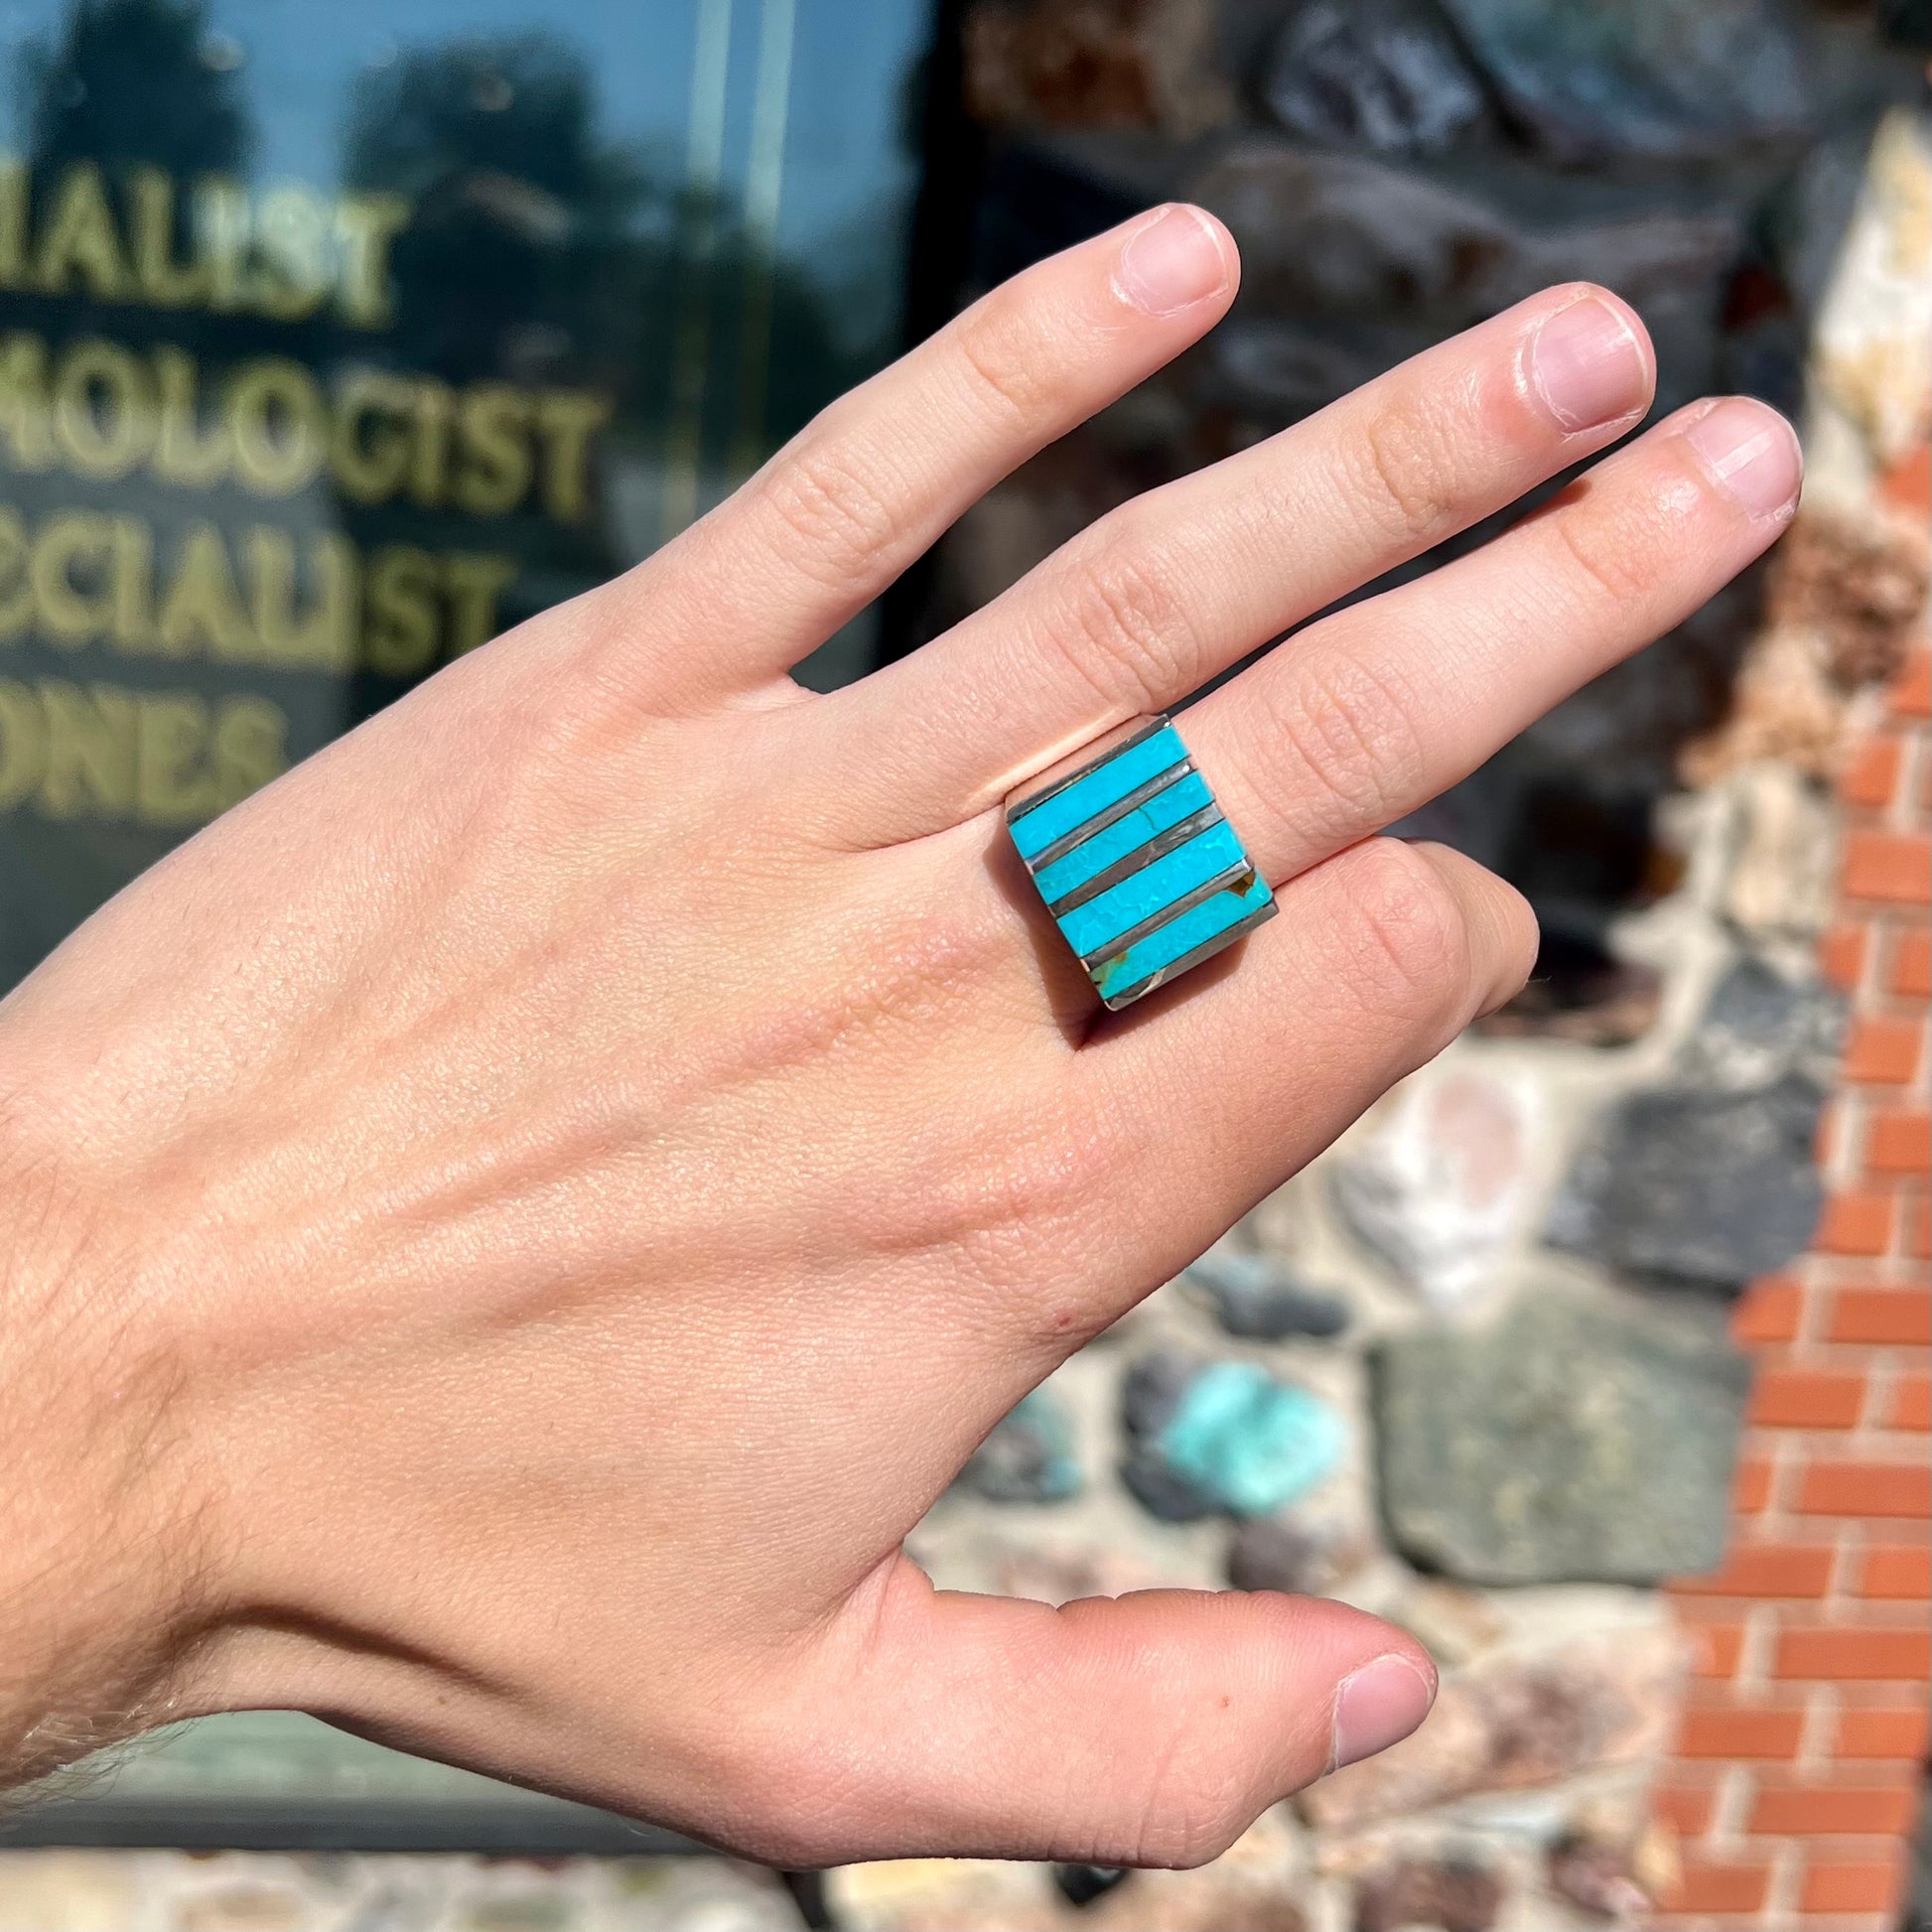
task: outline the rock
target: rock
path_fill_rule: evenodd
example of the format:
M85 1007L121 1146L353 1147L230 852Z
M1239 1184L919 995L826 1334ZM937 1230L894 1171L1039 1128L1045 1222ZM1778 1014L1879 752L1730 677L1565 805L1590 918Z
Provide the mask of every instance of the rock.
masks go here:
M1208 1291L1222 1325L1231 1335L1275 1341L1296 1334L1324 1338L1339 1334L1349 1323L1349 1309L1340 1299L1308 1290L1284 1267L1264 1255L1211 1251L1185 1270L1186 1279Z
M1124 1418L1137 1446L1123 1465L1123 1479L1152 1514L1180 1521L1218 1509L1249 1517L1270 1514L1315 1486L1330 1473L1340 1458L1344 1438L1342 1420L1330 1406L1307 1390L1275 1379L1259 1366L1244 1361L1220 1361L1198 1366L1175 1391L1176 1358L1155 1355L1131 1370L1123 1394Z
M1543 926L1533 975L1520 993L1500 1009L1475 1021L1473 1031L1484 1037L1539 1037L1597 1047L1624 1045L1643 1037L1655 1023L1662 1006L1662 975L1651 966L1616 958L1598 940Z
M1032 1391L1001 1421L974 1453L957 1479L958 1484L992 1501L1030 1503L1063 1501L1079 1493L1083 1477L1075 1454L1072 1422L1058 1399L1044 1388Z
M1713 992L1679 1062L1683 1077L1733 1093L1765 1088L1790 1075L1821 1089L1830 1087L1835 1077L1846 1013L1845 997L1818 978L1793 979L1759 958L1747 954L1728 970Z
M1315 1526L1293 1519L1262 1517L1237 1522L1230 1541L1226 1562L1227 1581L1233 1587L1246 1590L1268 1589L1297 1594L1323 1595L1362 1568L1373 1552L1367 1540L1336 1525Z
M1442 148L1489 120L1483 89L1433 0L1304 0L1283 26L1274 43L1261 83L1263 101L1282 126L1311 140L1385 152L1427 152Z
M1549 157L1567 164L1631 157L1675 161L1723 157L1743 143L1800 142L1811 132L1817 113L1809 83L1810 58L1798 15L1780 0L1442 0L1471 54L1517 123Z
M1527 1080L1464 1071L1411 1082L1400 1091L1370 1134L1342 1151L1329 1167L1332 1197L1346 1225L1381 1262L1439 1309L1453 1310L1468 1304L1493 1279L1496 1262L1524 1219L1530 1188L1530 1156L1541 1114L1540 1091Z
M1833 683L1844 693L1890 680L1921 636L1928 590L1928 551L1922 538L1871 520L1854 518L1821 506L1795 519L1779 549L1771 580L1770 615L1775 622L1814 630L1822 634L1826 667Z
M1572 1640L1561 1652L1527 1658L1509 1655L1446 1679L1430 1717L1414 1734L1377 1756L1342 1768L1303 1792L1297 1803L1311 1822L1324 1831L1354 1831L1381 1819L1414 1813L1477 1793L1533 1788L1588 1770L1652 1759L1666 1748L1677 1724L1683 1662L1680 1637L1675 1630L1659 1625Z
M1203 1365L1197 1358L1172 1351L1154 1351L1137 1358L1130 1366L1121 1384L1123 1425L1131 1437L1150 1440L1159 1436L1177 1412L1184 1390Z
M1477 1331L1419 1330L1393 1337L1375 1357L1374 1404L1383 1508L1395 1547L1420 1566L1478 1584L1515 1585L1579 1581L1645 1584L1715 1567L1722 1558L1729 1516L1728 1493L1749 1370L1713 1325L1632 1296L1542 1290L1522 1297L1495 1322Z
M1442 1932L1492 1932L1504 1900L1504 1880L1492 1869L1465 1860L1409 1860L1371 1874L1357 1886L1354 1922L1356 1932L1405 1932L1414 1927L1442 1928Z
M1558 1896L1615 1924L1633 1926L1647 1920L1655 1900L1633 1871L1632 1847L1576 1835L1563 1839L1549 1854L1548 1886Z
M1434 1580L1424 1580L1407 1592L1393 1613L1395 1619L1423 1643L1439 1666L1446 1670L1461 1667L1496 1646L1509 1630L1508 1622L1487 1594Z
M981 0L966 17L964 32L967 108L988 126L1025 129L1155 129L1184 140L1227 121L1233 112L1233 96L1213 67L1213 14L1210 0Z
M1054 1884L1070 1904L1077 1908L1088 1905L1123 1882L1129 1874L1124 1867L1083 1863L1062 1863L1054 1865Z
M1575 1167L1552 1212L1547 1235L1553 1244L1629 1273L1730 1290L1784 1264L1809 1246L1824 1199L1813 1153L1824 1096L1811 1082L1794 1074L1766 1088L1738 1093L1670 1087L1628 1095L1609 1112Z

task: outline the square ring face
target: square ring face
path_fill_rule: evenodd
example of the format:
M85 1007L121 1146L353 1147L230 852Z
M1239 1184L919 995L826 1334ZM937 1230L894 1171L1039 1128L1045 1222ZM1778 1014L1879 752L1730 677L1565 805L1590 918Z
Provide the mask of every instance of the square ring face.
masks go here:
M1108 1009L1122 1009L1230 945L1275 914L1277 904L1168 718L1155 717L1133 720L1015 790L1005 802L1008 832L1056 923Z

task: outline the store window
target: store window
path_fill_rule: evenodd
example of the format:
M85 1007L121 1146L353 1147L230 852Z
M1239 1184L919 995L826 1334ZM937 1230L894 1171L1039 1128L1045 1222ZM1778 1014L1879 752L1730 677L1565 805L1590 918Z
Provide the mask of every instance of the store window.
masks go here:
M906 130L930 25L920 0L587 0L567 8L483 0L19 0L0 7L0 991L123 883L200 825L458 654L634 562L722 496L812 411L882 361L897 345L915 173ZM869 659L868 637L836 638L806 675L835 682Z

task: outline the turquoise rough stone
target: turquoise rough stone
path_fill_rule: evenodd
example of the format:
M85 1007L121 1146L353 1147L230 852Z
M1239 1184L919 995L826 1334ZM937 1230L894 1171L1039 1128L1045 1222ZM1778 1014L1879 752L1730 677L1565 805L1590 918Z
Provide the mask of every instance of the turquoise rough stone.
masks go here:
M1333 1408L1307 1390L1278 1382L1257 1365L1244 1362L1219 1362L1205 1369L1186 1386L1177 1410L1159 1435L1157 1447L1171 1467L1237 1514L1255 1516L1271 1514L1315 1486L1336 1468L1345 1444L1343 1424Z

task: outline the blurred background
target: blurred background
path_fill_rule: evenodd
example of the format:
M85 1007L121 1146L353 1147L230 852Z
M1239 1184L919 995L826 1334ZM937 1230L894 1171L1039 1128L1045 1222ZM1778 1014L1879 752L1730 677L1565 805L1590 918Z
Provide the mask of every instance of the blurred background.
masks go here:
M1289 426L1405 356L1554 281L1588 276L1632 301L1658 343L1661 411L1714 388L1757 393L1801 421L1810 469L1804 511L1774 555L1654 649L1577 696L1403 829L1454 842L1527 892L1545 931L1533 984L1014 1412L919 1530L912 1549L942 1584L1060 1599L1168 1583L1327 1592L1404 1622L1444 1667L1443 1701L1415 1740L1277 1809L1216 1864L1191 1875L931 1862L774 1875L615 1820L375 1749L290 1714L248 1714L144 1740L0 1820L0 1932L840 1927L1361 1932L1628 1925L1884 1928L1932 1920L1909 1868L1926 1761L1926 609L1932 244L1926 0L0 0L0 989L171 844L453 656L643 556L732 489L815 409L1025 264L1168 198L1212 207L1242 244L1241 297L1213 338L1001 485L802 673L827 688L919 645L1114 503Z

